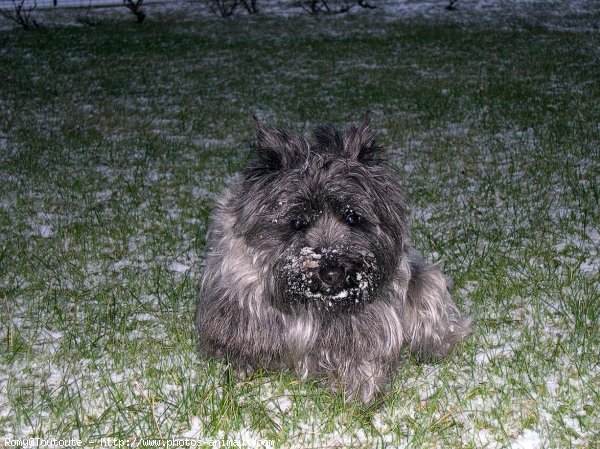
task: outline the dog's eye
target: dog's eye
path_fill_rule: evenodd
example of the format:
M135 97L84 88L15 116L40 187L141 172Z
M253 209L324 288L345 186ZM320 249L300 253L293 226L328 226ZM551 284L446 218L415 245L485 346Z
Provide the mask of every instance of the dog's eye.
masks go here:
M344 216L346 223L350 226L354 226L360 223L362 217L354 212L349 212Z
M293 230L298 231L300 231L304 229L308 226L308 222L304 219L299 217L291 220L290 224Z

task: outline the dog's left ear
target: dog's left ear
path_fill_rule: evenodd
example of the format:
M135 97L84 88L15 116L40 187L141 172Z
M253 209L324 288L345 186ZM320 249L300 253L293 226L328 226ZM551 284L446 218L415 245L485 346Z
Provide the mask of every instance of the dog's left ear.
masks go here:
M354 125L347 129L344 140L344 152L354 159L367 165L375 165L379 160L377 156L383 149L376 144L374 134L370 125L370 111L366 111L364 121L358 126Z

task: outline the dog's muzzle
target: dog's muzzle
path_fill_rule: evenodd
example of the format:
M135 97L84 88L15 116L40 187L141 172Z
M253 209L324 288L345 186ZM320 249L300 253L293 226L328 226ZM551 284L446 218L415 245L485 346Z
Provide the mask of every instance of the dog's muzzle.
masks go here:
M374 259L363 255L355 256L356 260L351 259L352 253L338 249L331 249L323 250L304 247L295 254L288 254L277 267L276 272L282 298L274 298L286 306L297 304L302 304L325 311L342 311L347 312L356 310L372 300L373 294L377 279Z

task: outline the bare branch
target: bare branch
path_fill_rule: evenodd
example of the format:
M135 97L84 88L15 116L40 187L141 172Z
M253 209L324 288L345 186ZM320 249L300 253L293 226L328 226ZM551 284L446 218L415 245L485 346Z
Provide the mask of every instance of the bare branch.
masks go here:
M337 14L346 13L356 6L359 6L363 8L373 9L376 7L368 3L368 0L298 0L297 4L311 14L318 14L322 13L329 14Z
M450 11L452 11L456 9L455 6L455 4L460 0L449 0L447 6L444 8Z
M33 0L32 5L25 6L26 0L13 0L13 9L0 9L0 15L18 24L25 30L34 30L39 28L39 24L31 17L32 12L37 8L37 1Z
M241 0L241 3L249 14L254 14L258 13L258 9L257 4L258 0Z
M376 9L376 6L372 5L368 3L368 0L357 0L357 4L361 7L369 9ZM455 0L457 1L459 0Z
M123 0L124 6L128 8L136 17L137 23L142 23L146 17L145 13L142 9L142 5L144 0Z
M207 0L210 6L214 13L219 15L222 17L227 17L232 16L239 5L242 4L243 0Z

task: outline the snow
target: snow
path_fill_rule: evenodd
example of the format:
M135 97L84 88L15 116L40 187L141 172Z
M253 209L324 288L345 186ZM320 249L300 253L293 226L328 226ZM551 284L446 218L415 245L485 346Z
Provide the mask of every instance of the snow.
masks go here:
M575 249L579 252L587 255L584 260L580 262L579 269L584 273L591 275L600 271L600 234L596 228L589 227L583 232L578 235L572 235L568 238L555 244L555 248L557 255L557 260L567 263L571 263L575 260L569 255ZM554 210L553 217L558 218L568 217L571 211L564 207L565 212L561 215Z
M106 189L95 193L95 196L98 201L102 202L106 201L111 198L111 196L115 193L110 189Z
M516 441L511 444L511 449L539 449L541 446L541 441L540 437L538 433L530 429L526 429L520 437Z
M207 189L195 186L192 190L192 195L194 199L200 199L204 198L211 199L215 198L215 193L208 190Z
M115 271L120 271L124 269L129 267L146 269L149 267L147 263L143 261L133 261L128 259L124 259L114 263L112 266Z
M596 258L589 258L584 262L582 262L580 266L580 270L583 272L590 273L598 272L600 269L600 259Z
M50 225L43 224L39 226L39 235L44 238L48 238L53 236L54 234L54 228Z
M184 273L188 272L191 268L191 267L185 264L175 261L174 260L169 267L170 270L174 272L180 273Z
M157 317L154 315L147 313L138 313L140 314L136 314L133 318L137 321L149 321L153 322L157 321Z
M287 414L292 408L293 404L288 395L283 395L278 397L276 396L274 397L267 403L266 408L277 413Z
M191 417L190 422L190 429L184 432L183 431L182 437L187 438L201 438L202 436L202 428L201 419L198 417Z
M593 0L459 0L454 11L446 11L447 0L373 0L370 4L377 5L376 9L353 8L349 14L359 15L364 14L378 15L383 20L389 21L423 19L434 21L454 22L459 24L484 26L505 23L507 28L518 27L520 22L531 22L546 28L562 31L570 30L597 33L600 29L596 22L594 13L600 10L599 4ZM51 22L77 24L75 19L82 15L82 11L99 18L106 16L115 17L131 20L129 12L121 6L122 2L111 0L92 0L96 6L113 5L115 7L87 8L44 8L52 5L52 0L37 0L38 7L33 16L41 23ZM216 17L205 2L145 0L143 8L150 20L153 16L183 14L181 20L193 20L198 17ZM274 17L307 16L307 12L289 0L259 0L260 14ZM84 0L59 0L58 5L87 7L91 2ZM0 18L0 29L13 28L15 25L5 19ZM6 0L0 0L0 9L12 4ZM235 16L246 17L246 13L241 10ZM345 15L333 15L333 21Z
M511 343L500 347L492 348L488 348L483 351L476 354L475 359L476 363L481 364L489 363L490 361L499 357L508 357L514 353L515 349L514 345Z

